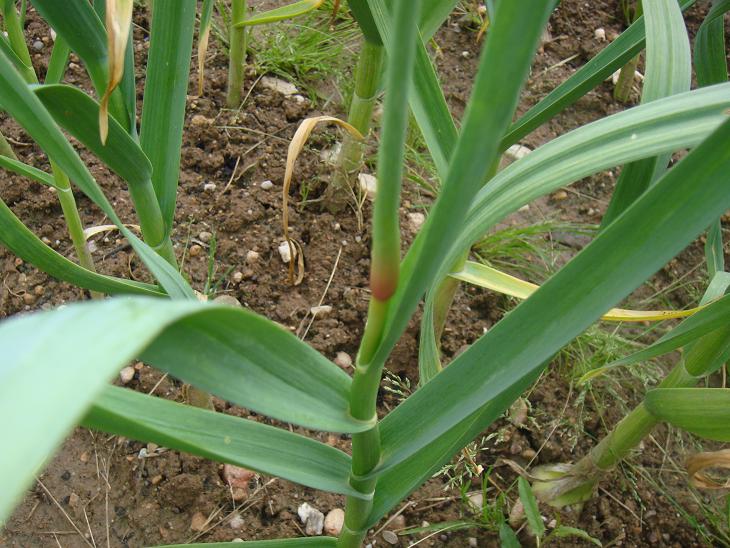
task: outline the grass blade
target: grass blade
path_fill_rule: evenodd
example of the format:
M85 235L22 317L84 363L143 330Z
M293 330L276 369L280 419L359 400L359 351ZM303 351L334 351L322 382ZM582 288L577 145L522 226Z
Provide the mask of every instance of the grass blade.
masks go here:
M529 483L524 477L520 476L518 479L518 484L519 498L523 505L529 528L535 536L542 538L545 532L545 525L543 524L542 517L539 512L538 503Z
M323 443L277 428L249 420L197 408L138 393L131 390L109 386L98 398L82 421L84 426L142 441L153 442L168 448L251 469L324 491L359 496L348 484L350 460L348 455Z
M0 155L0 166L15 173L22 175L47 186L58 189L58 187L52 175L45 172L34 167L14 159Z
M315 538L281 539L260 541L256 541L209 543L174 545L167 545L161 546L158 548L280 548L297 548L301 547L310 548L333 548L337 546L337 539L330 537L317 537Z
M153 3L152 26L152 35L149 52L140 131L141 147L150 160L153 168L153 183L168 235L171 231L175 211L183 128L191 57L196 5L195 0L157 0Z
M275 8L247 18L242 21L234 23L233 26L238 28L272 23L300 16L310 12L321 6L324 0L301 0L290 4Z

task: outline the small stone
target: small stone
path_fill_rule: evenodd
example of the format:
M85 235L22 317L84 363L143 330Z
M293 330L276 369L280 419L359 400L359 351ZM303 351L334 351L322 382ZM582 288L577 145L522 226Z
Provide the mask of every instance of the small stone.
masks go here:
M344 369L352 367L352 359L348 353L342 352L338 352L334 360L335 364Z
M508 521L510 526L514 529L519 528L525 519L525 514L524 507L520 499L517 499L511 509L509 515Z
M315 316L324 317L328 315L332 312L332 306L326 305L322 305L318 306L310 307L310 313Z
M292 98L296 103L301 104L305 103L306 102L306 98L304 96L297 94L295 95L293 95Z
M74 62L70 62L69 64L69 68L70 70L75 72L80 70L80 66L76 63Z
M33 42L33 49L36 51L42 51L44 48L44 44L41 40L37 40Z
M376 177L370 174L364 173L360 173L358 176L358 180L361 191L365 193L370 200L374 200L376 195L377 189L377 181Z
M80 498L76 493L72 492L69 497L68 503L71 508L75 508L79 506L80 502Z
M245 525L245 521L240 515L236 514L230 519L229 524L231 528L236 529L241 529Z
M481 510L483 505L483 494L480 492L476 492L468 495L468 499L471 504L477 509Z
M217 297L213 299L213 303L220 304L235 307L242 307L240 301L231 295L224 294Z
M209 243L212 239L213 236L211 232L203 231L201 232L200 232L198 237L201 241L205 243Z
M248 490L249 482L257 475L252 471L245 468L229 464L225 464L223 468L223 478L226 484L232 487Z
M464 50L463 52L462 50L461 56L464 58L469 58L470 56L470 52L466 50Z
M36 299L34 295L31 293L25 293L23 296L23 300L26 305L30 305L34 304Z
M290 247L287 242L281 242L278 247L278 251L281 258L284 263L289 263L292 259L292 249L295 259L297 254L295 246Z
M526 212L530 210L530 206L529 204L525 204L518 209L519 212Z
M57 34L55 30L51 28L50 30L50 34L51 38L55 43L57 35Z
M84 451L84 453L83 451L79 457L79 458L82 463L87 463L89 460L89 456L88 452Z
M409 223L409 227L412 232L417 233L423 225L425 221L425 215L420 212L415 212L413 213L408 213L407 215Z
M526 156L532 151L528 147L518 144L516 144L511 146L505 151L505 155L513 161L517 161Z
M262 77L260 82L263 87L282 94L286 96L294 95L298 93L298 89L293 84L278 78L267 76Z
M195 532L199 532L203 531L206 525L207 519L205 515L200 512L196 512L191 519L190 529Z
M401 514L399 514L399 515L392 519L391 524L394 529L399 530L406 528L406 522L405 517Z
M297 512L301 521L305 526L305 533L309 536L321 535L324 527L324 514L306 502L299 506Z
M509 409L509 421L515 426L519 427L525 424L527 420L529 408L527 403L524 398L518 398L512 405Z
M154 476L150 480L152 485L157 485L163 480L163 476L159 474Z
M217 186L215 183L205 183L203 189L203 190L207 192L211 192L216 190Z
M328 513L324 521L324 532L328 535L336 537L341 533L344 523L344 517L345 515L343 510L339 508L335 508Z
M341 143L337 143L331 148L323 149L320 153L320 160L324 163L335 164L340 153L342 147Z
M196 126L200 126L209 125L213 122L211 120L200 114L197 114L192 117L191 121L192 125Z
M550 529L555 529L557 526L557 521L556 519L552 519L547 523L547 527Z
M237 543L243 543L244 541L243 539L239 538L235 538L230 542Z
M468 543L469 547L475 548L478 546L477 539L474 537L469 537L468 539Z
M594 39L601 42L606 41L606 33L605 29L601 28L598 28L594 30Z
M431 523L425 520L423 522L422 520L421 527L424 528L429 527Z
M336 223L333 225L333 229L337 231L341 230L341 226L340 223Z
M246 500L248 496L248 490L241 488L231 488L231 495L234 502L240 502Z
M269 190L273 188L274 185L272 181L270 180L264 180L260 185L261 189L265 190Z
M189 250L189 254L191 257L195 257L200 255L202 251L202 247L197 244L195 244L191 246Z
M385 530L384 532L383 530L382 536L383 540L389 544L394 545L398 544L398 537L394 532L389 530Z
M564 190L559 190L552 195L552 200L556 202L563 201L568 198L568 193Z
M134 377L136 371L133 367L127 366L121 370L119 374L120 380L123 384L128 384Z
M233 282L237 284L240 283L243 279L243 273L239 271L233 273L232 278Z
M248 264L252 264L257 262L260 258L260 254L257 251L249 250L246 255L246 259L245 259Z
M536 452L533 448L528 448L523 450L521 454L522 458L526 459L527 460L531 460L536 456Z

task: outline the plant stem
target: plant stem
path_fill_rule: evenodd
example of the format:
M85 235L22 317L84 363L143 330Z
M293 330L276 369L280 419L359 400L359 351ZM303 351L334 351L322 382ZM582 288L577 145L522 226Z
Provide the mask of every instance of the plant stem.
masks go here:
M169 235L166 235L161 210L151 183L143 185L128 185L131 198L140 221L140 225L144 240L149 245L161 256L176 268L177 262Z
M626 63L620 70L619 77L614 90L614 98L618 101L624 103L628 102L634 82L636 69L639 61L639 54Z
M232 10L230 31L229 38L229 63L227 96L226 103L229 108L235 108L239 107L241 100L241 90L243 86L244 66L246 55L246 31L245 27L236 27L235 24L242 21L246 18L246 0L232 0L231 4Z
M10 158L14 160L18 160L18 159L11 146L4 134L0 130L0 155Z
M366 39L363 43L355 73L355 85L347 121L365 136L370 130L373 109L376 101L384 55L384 46L380 43L371 42ZM334 176L327 188L324 195L324 204L327 209L335 213L343 209L352 193L352 181L361 167L364 144L347 134L343 140L336 162L336 168Z

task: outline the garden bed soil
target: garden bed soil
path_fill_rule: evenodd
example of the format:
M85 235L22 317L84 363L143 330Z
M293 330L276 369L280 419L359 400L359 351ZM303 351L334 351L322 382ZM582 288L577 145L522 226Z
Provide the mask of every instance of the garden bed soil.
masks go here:
M359 212L366 221L361 227L354 209L334 215L322 211L318 203L289 206L291 235L303 245L306 269L302 285L291 286L277 248L281 241L281 189L287 145L301 118L322 114L344 115L330 103L323 110L308 98L301 102L263 87L250 71L245 84L247 98L241 111L225 110L226 57L212 39L203 97L189 96L174 239L179 258L185 251L184 271L196 289L204 288L208 274L209 234L215 234L215 274L218 295L231 295L249 308L286 326L332 360L341 351L354 358L367 310L371 204L366 200ZM131 440L78 428L70 435L0 534L0 546L139 546L176 543L264 539L302 536L296 508L304 501L325 512L344 505L343 498L267 477L254 478L247 499L234 502L217 463ZM675 435L660 427L628 469L612 473L578 515L562 515L563 522L583 529L606 545L691 547L706 544L696 528L679 515L675 501L702 521L684 475L666 463L683 461L685 454ZM576 423L598 438L623 415L620 405L602 407L589 397L578 407L574 389L557 368L549 369L527 397L536 421L516 426L502 419L489 432L500 432L478 455L478 464L491 469L489 497L511 486L516 476L506 459L522 465L571 461L585 454L595 442L589 435L574 436ZM551 21L550 32L536 60L519 111L524 112L603 47L593 32L602 27L609 38L623 29L618 3L566 1ZM0 294L0 316L6 317L84 299L86 292L54 280L0 248L3 284ZM457 118L463 113L480 52L474 28L457 13L435 38L440 50L436 58L448 102ZM22 220L66 256L73 254L53 191L6 172L0 182L0 194ZM573 186L562 198L543 198L507 221L505 225L554 219L596 224L604 209L617 173L605 172ZM458 293L443 343L447 358L478 338L499 319L510 302L482 289L468 288ZM446 489L444 476L436 476L409 498L400 527L452 521L470 514L455 489ZM573 128L625 108L613 101L611 82L607 82L521 141L531 149ZM316 131L298 162L291 194L297 202L304 183L309 186L309 199L319 196L332 171L319 154L333 143L334 128ZM144 280L150 276L115 233L97 237L95 257L102 272ZM386 366L398 377L417 383L417 314ZM128 387L181 402L181 384L140 363ZM123 219L133 219L131 204L122 184L85 151L81 153ZM475 529L431 535L422 546L441 546L494 546L499 542L493 530ZM423 212L430 202L429 194L413 184L405 186L402 213L404 246L415 236L409 213ZM0 126L24 161L46 168L44 156L15 124L4 118ZM692 271L703 258L697 246L656 277L661 285ZM146 16L136 15L140 91L144 82ZM104 218L81 193L75 194L86 226L106 224ZM30 12L27 33L30 43L48 36L48 28ZM217 410L274 424L271 420L216 400ZM72 63L66 81L89 88L81 68ZM311 433L323 441L348 451L347 437ZM380 409L383 414L397 405L397 396L383 390ZM626 385L621 393L630 404L644 388ZM631 471L635 466L656 475L663 488L659 491L647 477ZM332 312L312 319L310 307L331 304ZM42 71L48 59L49 44L33 60ZM200 532L191 531L191 523L203 516L210 522ZM408 546L425 535L401 536L399 546ZM689 296L674 292L677 307L688 304ZM586 545L584 541L568 539L555 543L564 546ZM527 546L533 542L523 530L520 538ZM190 90L194 93L197 74L193 69ZM698 12L689 19L696 26L702 15ZM380 533L370 539L385 545Z

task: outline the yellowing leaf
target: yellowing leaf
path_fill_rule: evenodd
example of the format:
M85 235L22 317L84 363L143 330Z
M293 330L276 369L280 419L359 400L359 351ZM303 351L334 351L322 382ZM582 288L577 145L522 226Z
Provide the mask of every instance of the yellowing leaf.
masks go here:
M719 481L708 473L708 470L721 468L730 470L730 448L712 452L703 452L695 454L689 457L686 464L690 482L694 486L698 488L716 490L730 488L730 479L727 479L723 482Z
M106 7L106 19L108 54L108 84L100 104L99 121L101 143L105 143L108 133L108 104L111 94L121 80L124 68L125 48L129 37L132 19L133 0L107 0Z
M295 163L307 140L318 123L333 123L345 129L350 135L359 140L363 139L362 134L354 127L346 122L335 117L327 116L318 116L304 119L297 129L289 145L288 149L283 186L283 211L282 220L284 237L289 247L290 255L293 258L296 252L293 247L294 244L289 236L288 223L288 197ZM289 279L290 283L294 283L294 260L289 261ZM303 271L296 277L300 283L303 275ZM302 257L301 252L298 256Z
M453 278L482 287L523 300L527 298L540 287L539 286L479 263L468 261L461 271L449 274ZM613 308L600 318L605 321L626 322L658 321L688 317L702 309L703 305L692 309L675 311L669 310L654 310L644 311Z

